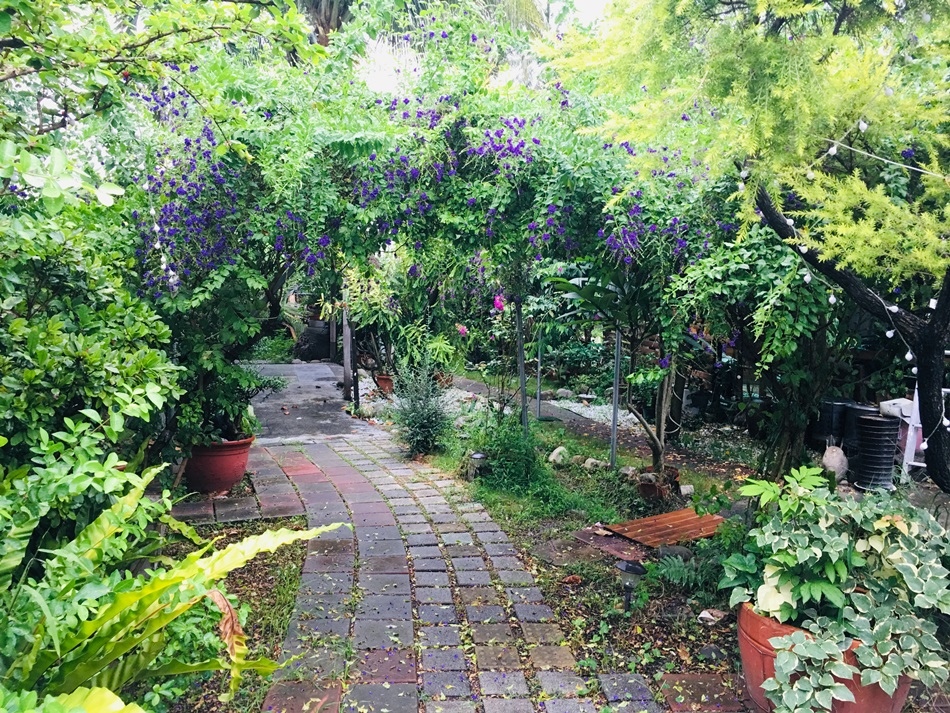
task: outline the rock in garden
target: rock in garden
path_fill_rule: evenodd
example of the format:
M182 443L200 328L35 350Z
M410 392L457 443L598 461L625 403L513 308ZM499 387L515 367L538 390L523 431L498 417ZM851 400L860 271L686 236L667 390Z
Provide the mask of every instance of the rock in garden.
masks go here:
M604 396L605 400L610 401L612 401L613 397L613 393L614 391L613 387L608 387L610 388L605 389Z
M589 458L584 461L583 466L587 471L600 470L609 467L609 464L603 461L593 458Z
M553 400L555 396L555 392L551 390L542 390L540 396L541 400L546 401Z
M671 557L678 558L684 561L690 561L693 557L693 553L689 548L676 545L661 545L657 550L657 555L662 558L667 557Z
M700 650L699 654L705 661L716 662L724 660L727 658L726 653L718 646L714 644L707 644Z
M589 402L593 401L598 397L594 394L580 394L575 397L581 401L585 401Z
M574 397L574 392L569 389L561 388L556 390L556 395L558 399L570 399Z
M633 466L625 466L619 469L619 473L629 479L635 478L639 475L637 469Z
M580 465L584 463L586 459L583 455L576 455L570 458L570 462L575 465Z
M548 458L549 462L556 465L561 465L567 462L569 455L567 450L564 446L560 446L551 452Z
M694 493L694 486L691 484L681 484L680 487L680 495L684 497L691 497Z

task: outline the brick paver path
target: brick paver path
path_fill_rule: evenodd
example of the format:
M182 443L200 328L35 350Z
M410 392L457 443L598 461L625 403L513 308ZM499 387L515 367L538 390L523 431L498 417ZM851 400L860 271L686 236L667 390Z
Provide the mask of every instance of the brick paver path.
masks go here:
M656 713L660 711L642 677L625 674L604 675L590 681L579 675L564 632L505 534L480 505L469 500L461 483L419 463L405 463L386 431L327 438L314 444L260 447L253 449L249 468L255 472L285 473L298 491L311 527L345 521L353 527L332 530L310 543L294 617L285 640L285 653L300 656L277 674L264 706L264 711L371 713L592 713L608 703L627 713Z

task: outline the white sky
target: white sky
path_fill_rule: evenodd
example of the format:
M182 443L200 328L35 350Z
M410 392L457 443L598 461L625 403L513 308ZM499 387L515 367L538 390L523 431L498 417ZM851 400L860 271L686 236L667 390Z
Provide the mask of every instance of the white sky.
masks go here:
M581 23L588 24L603 16L606 7L611 0L575 0L575 9L577 16Z

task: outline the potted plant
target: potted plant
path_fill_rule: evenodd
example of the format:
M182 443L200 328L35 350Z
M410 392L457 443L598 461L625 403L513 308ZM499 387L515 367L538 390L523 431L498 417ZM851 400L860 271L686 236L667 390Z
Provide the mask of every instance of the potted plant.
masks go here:
M758 499L760 509L745 552L727 558L721 587L733 587L731 605L740 604L738 631L742 664L749 693L760 712L797 713L829 711L836 713L900 712L913 679L929 688L948 679L947 649L938 637L937 614L950 614L950 535L929 513L884 492L868 494L859 501L831 492L821 469L803 468L788 475L783 483L751 480L739 492Z

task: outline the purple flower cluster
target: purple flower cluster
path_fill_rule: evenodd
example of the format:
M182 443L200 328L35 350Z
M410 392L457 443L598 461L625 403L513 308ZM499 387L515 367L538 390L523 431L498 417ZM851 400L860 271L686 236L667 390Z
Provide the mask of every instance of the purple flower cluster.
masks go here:
M532 163L535 159L533 152L533 147L541 144L540 138L533 137L528 141L522 135L527 125L527 120L519 117L510 118L500 117L501 126L493 129L484 129L482 142L477 145L472 145L467 148L468 155L491 157L500 164L498 171L505 170L510 179L514 162Z

